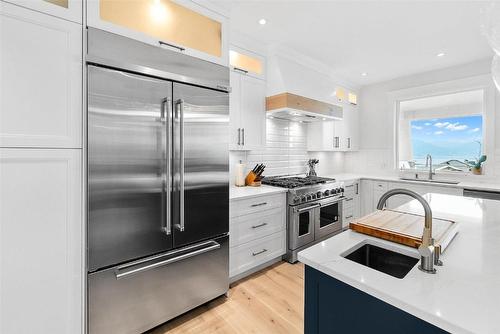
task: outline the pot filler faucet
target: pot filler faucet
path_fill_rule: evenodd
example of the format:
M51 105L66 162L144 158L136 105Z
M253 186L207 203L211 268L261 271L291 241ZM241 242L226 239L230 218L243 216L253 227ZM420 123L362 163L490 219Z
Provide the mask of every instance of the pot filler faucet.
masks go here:
M433 274L437 272L433 265L441 266L443 264L439 259L439 247L437 250L434 245L434 241L432 237L432 211L427 201L421 196L413 191L405 189L393 189L382 195L378 203L377 208L378 210L382 210L389 198L395 195L407 195L419 201L423 206L425 214L425 225L422 238L422 243L419 247L418 250L421 257L421 263L418 267L422 272Z

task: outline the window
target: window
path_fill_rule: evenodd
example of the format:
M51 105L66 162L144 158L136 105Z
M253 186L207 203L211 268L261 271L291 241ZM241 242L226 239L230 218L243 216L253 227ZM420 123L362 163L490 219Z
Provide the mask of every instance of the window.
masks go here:
M464 172L469 171L471 163L483 154L483 91L479 90L404 101L400 102L399 129L398 143L399 151L399 168L404 169L425 169L427 155L431 155L435 171Z

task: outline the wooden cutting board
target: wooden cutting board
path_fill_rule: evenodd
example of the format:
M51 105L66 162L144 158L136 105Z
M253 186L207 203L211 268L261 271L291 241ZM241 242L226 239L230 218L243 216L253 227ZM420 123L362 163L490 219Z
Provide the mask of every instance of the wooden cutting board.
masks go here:
M350 228L354 231L401 244L416 248L420 247L424 226L424 216L420 215L390 210L377 210L377 211L350 223ZM441 219L433 217L432 234L435 241L435 246L440 247L442 253L447 246L458 232L457 225L454 221Z

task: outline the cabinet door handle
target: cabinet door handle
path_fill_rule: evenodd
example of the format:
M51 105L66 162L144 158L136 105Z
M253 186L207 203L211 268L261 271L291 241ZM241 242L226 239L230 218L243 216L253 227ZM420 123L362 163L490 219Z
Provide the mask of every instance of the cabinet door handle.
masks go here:
M251 207L257 207L265 205L267 205L267 202L261 202L263 203L252 204Z
M266 223L262 223L257 225L252 226L252 229L255 229L266 226L268 224Z
M237 71L241 72L245 74L248 74L248 71L241 68L235 67L232 68L236 71Z
M252 252L252 255L255 256L256 256L260 254L264 253L268 251L267 249L263 249L260 251L256 252Z
M355 193L358 194L359 194L359 184L357 183L355 184L356 188Z
M348 215L350 216L346 216L346 220L347 219L353 218L353 215Z
M242 146L246 145L245 144L245 130L246 129L242 128Z
M163 45L177 49L182 52L186 51L185 50L185 48L169 43L165 42L160 40L159 43L161 45Z
M241 145L241 128L238 128L238 144L237 142L238 146Z
M350 150L351 146L351 138L348 138L348 147Z
M340 139L337 135L335 138L334 136L334 146L335 148L339 148L340 144Z

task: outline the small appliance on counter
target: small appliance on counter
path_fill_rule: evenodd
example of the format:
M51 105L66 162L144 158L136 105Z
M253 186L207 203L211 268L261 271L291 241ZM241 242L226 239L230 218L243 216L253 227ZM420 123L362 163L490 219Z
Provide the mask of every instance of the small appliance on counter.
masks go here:
M241 159L237 165L236 163L235 170L235 186L239 187L243 187L246 185L245 182L245 176L244 172L245 168L245 164L242 163L242 161Z
M257 164L247 175L245 179L245 183L247 186L251 186L256 187L261 186L261 181L263 177L262 174L264 171L266 166L263 164Z

